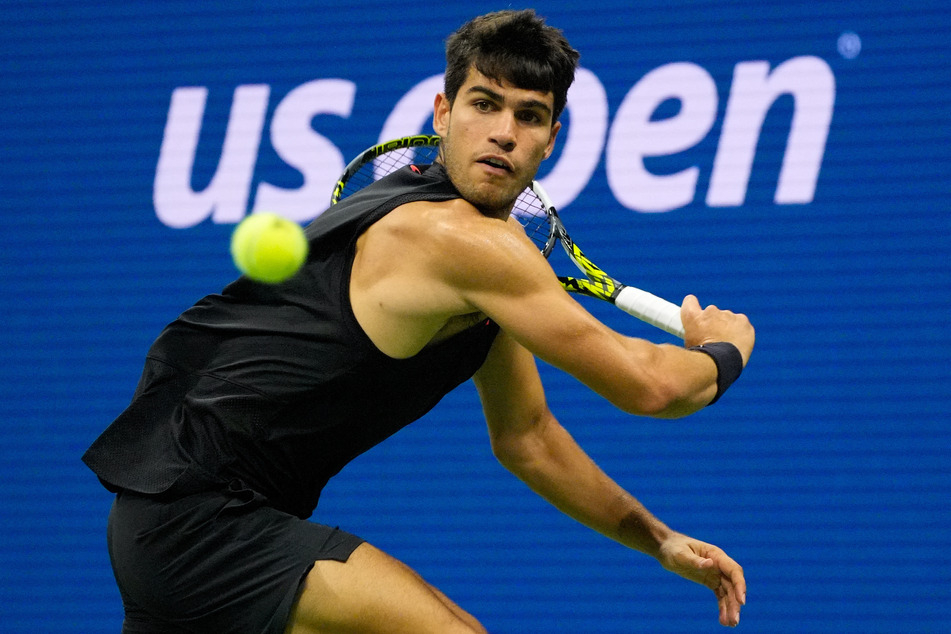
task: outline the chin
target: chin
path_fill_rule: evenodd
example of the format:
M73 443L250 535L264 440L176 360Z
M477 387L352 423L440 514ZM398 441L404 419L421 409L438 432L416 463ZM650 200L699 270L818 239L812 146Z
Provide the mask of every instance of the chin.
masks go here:
M451 163L445 164L447 172L451 180L464 199L484 213L494 214L509 213L515 201L527 185L521 185L515 181L487 182L481 174L470 175L464 170L456 170Z
M488 213L506 213L510 211L522 189L515 191L501 191L497 188L492 188L492 191L480 191L477 189L468 193L461 190L466 200L482 211Z

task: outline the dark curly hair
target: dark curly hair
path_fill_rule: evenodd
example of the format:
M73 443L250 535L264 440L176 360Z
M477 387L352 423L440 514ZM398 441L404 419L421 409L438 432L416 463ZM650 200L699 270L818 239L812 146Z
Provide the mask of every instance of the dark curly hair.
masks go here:
M473 65L483 75L498 81L503 79L522 89L552 92L554 97L553 122L557 120L566 105L568 89L573 81L580 55L570 45L560 30L547 25L532 9L518 11L507 10L491 13L475 18L461 27L448 38L446 44L446 68L444 93L452 104Z

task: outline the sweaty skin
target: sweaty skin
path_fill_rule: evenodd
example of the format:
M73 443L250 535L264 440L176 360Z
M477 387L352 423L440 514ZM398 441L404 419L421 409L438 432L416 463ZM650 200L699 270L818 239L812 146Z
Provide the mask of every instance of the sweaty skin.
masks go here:
M462 198L444 202L416 202L400 206L370 227L358 240L350 284L351 305L361 327L382 353L403 359L485 318L491 318L501 329L485 361L473 378L481 399L494 454L503 465L545 499L574 519L629 547L652 555L667 569L714 590L722 625L737 625L746 590L742 568L719 548L671 530L610 478L584 452L549 411L534 357L564 370L627 413L657 417L679 417L702 409L716 394L716 365L706 354L620 335L603 325L562 289L549 265L509 213L515 199L551 153L560 125L551 121L553 96L488 78L472 68L453 103L440 94L434 104L434 130L444 138L441 159ZM297 633L321 631L439 632L485 632L475 619L400 563L366 543L356 549L347 564L320 560L309 573L287 632ZM715 341L730 341L740 349L745 365L754 344L754 333L746 317L712 307L702 309L695 296L686 297L681 310L687 347Z

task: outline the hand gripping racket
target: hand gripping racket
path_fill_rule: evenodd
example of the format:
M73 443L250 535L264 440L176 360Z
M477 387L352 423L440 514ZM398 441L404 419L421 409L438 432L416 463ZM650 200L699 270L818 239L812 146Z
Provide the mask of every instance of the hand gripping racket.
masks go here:
M680 307L651 293L621 283L607 274L584 255L568 234L548 194L536 180L517 199L512 212L544 256L548 258L556 243L560 243L570 259L584 274L584 278L559 276L559 281L566 290L606 301L635 317L683 339L684 331L680 316ZM409 164L430 164L436 159L440 137L436 135L414 135L379 144L367 149L350 162L338 181L331 198L332 205L382 177Z

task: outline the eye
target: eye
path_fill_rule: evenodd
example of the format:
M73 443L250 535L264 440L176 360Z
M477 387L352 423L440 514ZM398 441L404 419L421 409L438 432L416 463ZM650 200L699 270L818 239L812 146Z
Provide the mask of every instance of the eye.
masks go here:
M527 123L542 123L542 117L535 110L530 110L519 112L518 118L523 121Z
M492 105L489 101L485 100L479 100L474 103L475 109L481 112L488 112L492 109Z

